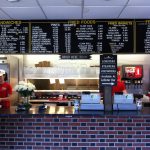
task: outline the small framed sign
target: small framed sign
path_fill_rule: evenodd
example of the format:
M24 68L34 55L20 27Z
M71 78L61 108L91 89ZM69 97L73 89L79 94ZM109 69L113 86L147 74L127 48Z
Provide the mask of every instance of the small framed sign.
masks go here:
M113 86L117 84L117 55L100 55L100 86Z

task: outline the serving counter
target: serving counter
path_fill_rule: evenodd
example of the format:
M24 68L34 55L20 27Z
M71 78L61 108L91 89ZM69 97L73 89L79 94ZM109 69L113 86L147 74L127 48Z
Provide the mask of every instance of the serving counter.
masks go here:
M17 106L13 106L9 109L0 109L0 116L4 116L11 115L9 116L16 115L20 115L18 114L27 115L42 115L58 116L71 117L83 115L86 116L98 116L115 115L121 116L119 115L129 115L146 116L150 116L150 107L145 107L141 110L137 111L132 110L134 111L126 110L128 111L116 111L108 112L95 110L83 110L75 111L73 106L62 106L50 105L46 107L48 108L44 110L40 110L38 109L39 107L35 105L36 106L31 106L33 107L28 110L30 111L16 111Z
M150 150L150 111L149 107L145 107L142 111L116 111L109 113L102 111L74 111L74 108L71 106L49 106L45 111L39 111L37 107L32 107L29 111L15 112L16 107L12 107L8 110L0 110L0 149L38 149L61 150L77 150L75 149L84 150Z

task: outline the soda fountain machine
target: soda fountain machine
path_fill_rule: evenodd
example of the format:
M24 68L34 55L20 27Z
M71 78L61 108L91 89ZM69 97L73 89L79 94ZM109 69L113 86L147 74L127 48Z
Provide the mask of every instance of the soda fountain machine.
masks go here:
M124 65L121 67L119 67L119 70L121 74L118 75L121 75L117 78L119 78L125 83L128 94L120 94L116 93L114 96L114 100L113 109L116 110L139 110L139 109L136 102L137 101L143 97L143 84L142 80L143 76L143 66L141 65Z
M143 80L142 82L143 74L143 65L123 65L121 71L122 80L125 82L126 88L128 92L128 93L139 94L143 94Z

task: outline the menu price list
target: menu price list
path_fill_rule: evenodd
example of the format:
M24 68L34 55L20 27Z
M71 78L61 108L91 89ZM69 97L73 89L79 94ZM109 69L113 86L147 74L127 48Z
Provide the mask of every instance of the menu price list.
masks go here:
M102 53L133 53L133 46L132 42L133 36L133 25L132 21L107 21L85 20L71 20L69 21L58 22L48 23L32 23L32 48L31 53L81 53L85 54Z
M117 84L117 55L100 55L100 86L113 86Z
M62 33L61 25L57 23L32 23L32 29L31 27L32 35L32 43L31 41L32 47L30 53L50 53L48 54L55 53L60 53L64 51L61 51L62 47L61 45Z
M23 22L19 21L0 21L0 53L18 53L50 54L72 53L85 54L107 54L112 53L110 54L121 53L133 53L133 21L123 20L125 21L105 20L68 20L40 21L27 21Z
M29 40L28 34L29 32L28 23L21 23L21 21L0 21L0 52L1 54L5 54L24 53L28 53L29 44L28 40Z
M136 21L136 53L143 53L150 54L150 20L138 20L140 21Z
M104 54L106 50L109 53L114 53L112 54L119 53L133 53L133 22L131 21L108 21L104 29L103 28L105 35L104 33L103 42L103 52Z
M32 46L31 53L85 53L92 53L94 49L94 42L96 34L96 32L93 28L92 25L80 25L78 21L66 21L60 22L62 21L57 22L55 21L52 23L32 23Z

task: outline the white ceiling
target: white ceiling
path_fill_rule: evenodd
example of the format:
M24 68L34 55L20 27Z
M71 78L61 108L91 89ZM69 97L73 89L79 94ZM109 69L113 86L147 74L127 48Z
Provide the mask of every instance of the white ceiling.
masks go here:
M17 2L8 2L8 0L0 0L0 20L13 19L27 20L34 19L115 19L119 18L132 19L140 19L144 18L150 19L150 0L21 0Z

